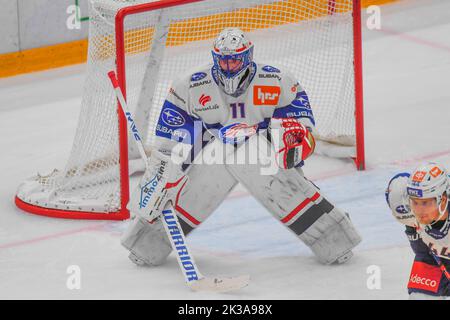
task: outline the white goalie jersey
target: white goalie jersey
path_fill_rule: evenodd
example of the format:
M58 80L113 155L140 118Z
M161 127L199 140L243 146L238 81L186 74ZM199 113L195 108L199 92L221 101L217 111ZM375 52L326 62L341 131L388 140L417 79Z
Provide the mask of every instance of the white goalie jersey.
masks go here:
M164 103L156 129L157 147L162 151L169 151L178 142L192 145L202 142L202 134L205 130L224 143L239 144L258 132L268 128L272 118L295 118L312 132L315 124L314 118L306 92L292 75L285 71L269 65L253 63L249 76L249 85L243 93L236 97L225 94L219 86L219 80L212 65L199 68L197 72L186 74L174 82Z

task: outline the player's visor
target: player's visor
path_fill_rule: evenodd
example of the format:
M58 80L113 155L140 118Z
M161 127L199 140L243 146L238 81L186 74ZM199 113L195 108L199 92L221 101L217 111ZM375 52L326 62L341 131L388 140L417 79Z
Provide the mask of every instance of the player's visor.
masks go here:
M238 58L231 56L225 56L218 58L218 64L222 72L229 77L232 77L238 73L243 69L244 65L242 58Z
M252 51L250 47L250 49L238 53L232 54L221 54L212 50L213 57L215 65L224 76L229 79L233 78L243 70L246 69L251 62Z

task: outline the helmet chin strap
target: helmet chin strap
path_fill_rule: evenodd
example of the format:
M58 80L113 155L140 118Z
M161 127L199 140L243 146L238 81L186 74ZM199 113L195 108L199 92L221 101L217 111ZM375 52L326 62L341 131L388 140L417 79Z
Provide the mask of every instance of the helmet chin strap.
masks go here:
M446 192L445 203L445 205L444 205L442 210L442 203L439 206L439 212L440 214L438 220L442 218L447 211L448 209L449 200ZM442 196L439 198L441 198L440 200L442 201Z

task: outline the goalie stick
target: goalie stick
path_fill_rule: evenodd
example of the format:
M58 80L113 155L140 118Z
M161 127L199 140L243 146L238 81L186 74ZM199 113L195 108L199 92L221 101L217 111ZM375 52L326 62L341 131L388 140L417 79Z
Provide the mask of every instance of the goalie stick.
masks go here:
M178 263L181 269L187 284L193 291L205 291L226 292L240 289L248 285L250 277L247 275L232 277L205 277L200 273L187 245L184 233L180 225L176 214L172 206L168 203L162 212L162 221L173 250L175 251ZM120 107L126 117L130 134L134 137L138 150L147 167L148 165L147 156L144 150L143 144L136 126L134 124L133 118L131 113L128 109L128 107L118 82L115 72L111 70L108 74Z

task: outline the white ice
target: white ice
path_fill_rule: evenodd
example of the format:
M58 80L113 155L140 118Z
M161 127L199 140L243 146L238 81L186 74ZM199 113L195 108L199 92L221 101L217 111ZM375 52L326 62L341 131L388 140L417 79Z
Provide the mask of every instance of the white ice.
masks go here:
M46 218L25 213L15 207L13 200L18 184L37 170L44 173L54 168L62 168L69 153L77 122L85 70L83 65L19 76L0 80L0 169L0 299L331 299L407 299L406 287L413 256L402 227L391 216L384 199L384 189L391 176L397 172L410 170L422 160L436 160L450 168L450 132L448 123L450 116L450 22L448 18L450 3L445 0L407 0L382 7L382 30L368 30L365 26L363 36L366 152L367 171L357 173L351 161L326 158L315 156L307 161L305 172L337 206L350 213L354 223L363 236L363 242L356 248L354 257L345 265L327 266L319 264L308 249L278 222L241 187L237 188L210 218L189 236L189 242L200 269L205 275L229 275L250 274L252 279L249 286L235 293L219 294L193 293L185 286L174 255L170 255L166 264L152 268L136 267L127 258L127 254L118 241L128 222L80 221ZM69 277L68 266L79 266L81 273L81 289L68 290L67 283ZM367 282L369 278L368 266L378 266L381 273L381 289L369 289Z

